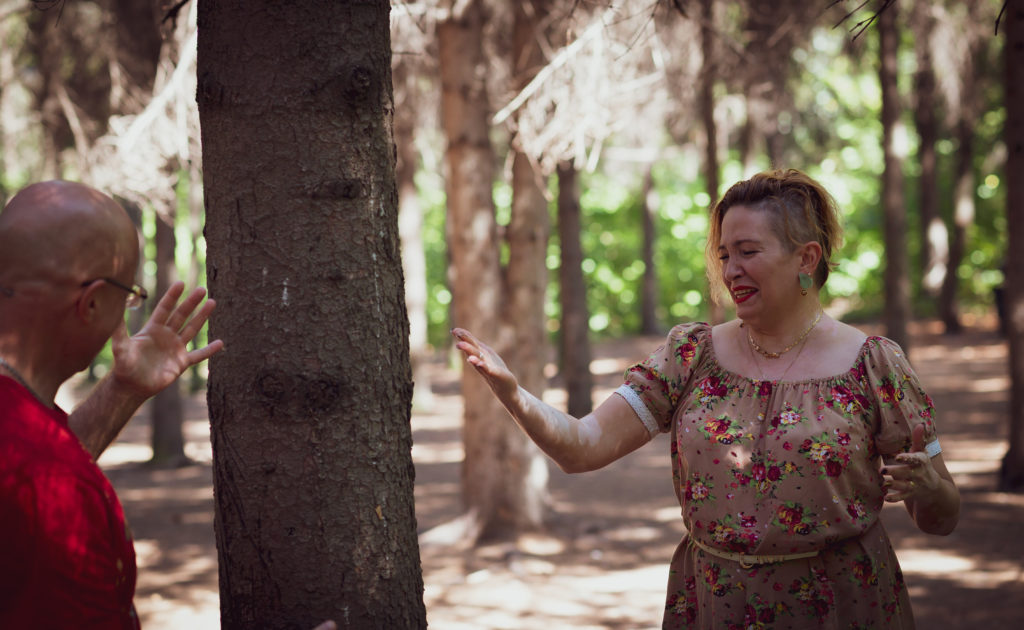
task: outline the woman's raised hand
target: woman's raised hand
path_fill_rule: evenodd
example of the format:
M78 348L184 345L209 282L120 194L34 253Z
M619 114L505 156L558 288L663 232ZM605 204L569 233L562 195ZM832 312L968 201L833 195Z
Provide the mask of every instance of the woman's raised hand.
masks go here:
M483 376L494 393L503 403L507 403L518 391L518 382L498 353L478 339L470 332L461 328L452 328L451 333L456 340L456 348L466 356L468 363L474 367L479 374Z

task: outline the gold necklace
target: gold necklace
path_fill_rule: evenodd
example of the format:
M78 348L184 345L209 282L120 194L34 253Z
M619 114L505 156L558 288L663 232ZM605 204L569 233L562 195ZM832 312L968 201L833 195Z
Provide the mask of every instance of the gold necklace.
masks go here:
M792 368L799 359L806 345L806 336L803 343L801 343L797 353L783 372L777 378L771 379L771 382L775 383L783 381L791 368ZM753 351L752 347L748 344L747 346L753 363L761 376L760 381L768 381Z
M747 332L747 338L750 345L756 352L769 359L776 359L787 353L803 341L815 327L819 322L822 316L823 311L819 310L815 319L810 325L794 342L777 352L768 351L761 347L753 338L748 327Z

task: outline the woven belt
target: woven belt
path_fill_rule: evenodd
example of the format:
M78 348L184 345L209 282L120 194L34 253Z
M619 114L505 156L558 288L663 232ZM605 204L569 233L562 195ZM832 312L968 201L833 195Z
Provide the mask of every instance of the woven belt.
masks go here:
M814 557L818 555L818 551L814 551L798 553L777 555L753 555L727 551L722 550L711 547L699 541L691 535L689 539L691 543L706 552L720 558L737 562L744 568L751 568L758 565L771 564L791 560Z

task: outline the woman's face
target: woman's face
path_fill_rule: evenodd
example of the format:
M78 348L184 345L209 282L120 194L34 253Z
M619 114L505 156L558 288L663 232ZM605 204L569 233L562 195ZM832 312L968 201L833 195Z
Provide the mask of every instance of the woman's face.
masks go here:
M730 207L723 218L718 252L722 262L722 279L734 302L738 318L769 324L782 319L794 309L801 297L798 279L801 261L798 251L787 251L772 229L768 213L742 205Z

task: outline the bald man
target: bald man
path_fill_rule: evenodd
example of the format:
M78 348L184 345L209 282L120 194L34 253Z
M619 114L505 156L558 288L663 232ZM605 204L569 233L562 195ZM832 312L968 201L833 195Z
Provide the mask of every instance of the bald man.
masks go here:
M53 180L29 186L14 196L0 214L0 628L139 628L133 604L136 565L133 545L117 495L95 461L145 400L174 382L184 370L223 349L219 340L191 353L187 348L216 305L197 288L179 304L185 285L176 282L154 308L151 318L137 335L127 336L124 309L139 304L147 295L133 283L140 257L136 229L121 205L87 185ZM114 357L113 369L70 416L56 406L55 395L62 382L87 367L111 338Z

